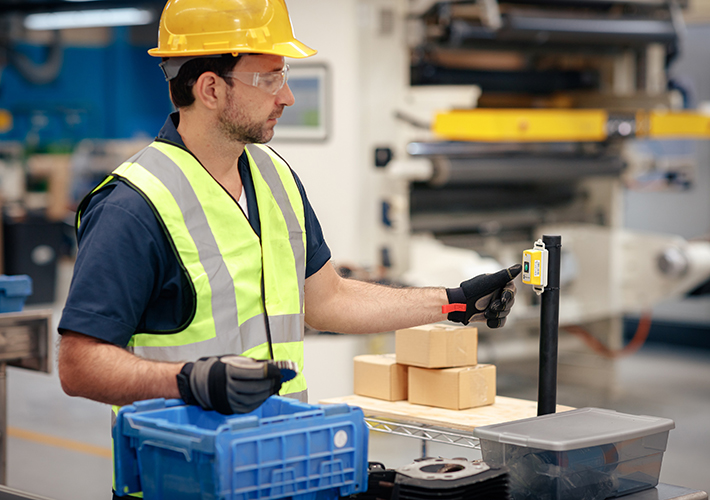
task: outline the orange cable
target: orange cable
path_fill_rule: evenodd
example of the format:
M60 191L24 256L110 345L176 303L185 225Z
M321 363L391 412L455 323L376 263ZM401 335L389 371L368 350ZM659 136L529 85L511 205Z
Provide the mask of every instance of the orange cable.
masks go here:
M581 337L590 348L602 356L613 359L627 356L636 352L646 341L650 332L651 322L651 312L646 312L641 315L635 334L627 345L623 348L619 350L615 350L611 349L605 345L598 339L579 325L574 325L563 327L565 330Z

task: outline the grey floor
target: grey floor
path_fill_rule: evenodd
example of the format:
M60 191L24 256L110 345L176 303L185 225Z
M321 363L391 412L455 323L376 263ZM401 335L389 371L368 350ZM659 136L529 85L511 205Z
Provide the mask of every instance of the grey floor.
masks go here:
M110 453L110 410L108 406L66 396L61 390L56 372L50 375L13 368L8 368L8 425L7 486L57 500L109 500L112 477ZM557 402L573 406L596 406L629 413L668 417L675 421L676 429L671 431L661 473L661 481L710 492L710 351L688 350L648 345L635 355L618 361L618 387L613 396L560 384ZM324 359L323 353L329 352L330 365L309 375L312 402L321 398L342 395L353 385L348 373L339 378L340 385L332 385L332 370L351 365L352 354L371 348L373 343L382 342L379 337L370 337L370 345L359 344L354 349L348 336L315 336L307 339L306 357ZM403 438L395 442L373 434L370 440L370 459L383 461L390 468L406 464L421 454L421 445L414 440ZM528 381L500 376L499 394L536 400L536 388ZM61 286L53 307L56 326L66 292ZM428 453L451 457L467 455L454 449L429 448ZM70 270L66 267L60 270L60 284ZM343 359L334 359L332 352L340 352Z

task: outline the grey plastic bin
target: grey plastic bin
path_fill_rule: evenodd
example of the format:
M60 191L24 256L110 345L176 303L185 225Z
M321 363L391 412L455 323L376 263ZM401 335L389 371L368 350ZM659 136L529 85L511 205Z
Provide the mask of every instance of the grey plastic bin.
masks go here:
M602 500L654 487L658 482L663 454L666 448L668 432L676 426L671 419L626 414L598 408L582 408L575 410L476 428L473 434L480 439L483 460L492 466L507 466L510 470L511 491L513 499L549 499Z

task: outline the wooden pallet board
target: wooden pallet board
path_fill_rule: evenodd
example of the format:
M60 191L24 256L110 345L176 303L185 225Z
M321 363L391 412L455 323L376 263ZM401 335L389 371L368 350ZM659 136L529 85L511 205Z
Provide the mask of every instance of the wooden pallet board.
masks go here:
M493 405L486 406L459 411L413 404L406 401L391 402L357 395L351 395L321 400L320 404L345 404L360 407L366 416L370 417L410 422L438 427L470 431L477 427L533 417L537 415L537 402L501 396L497 396ZM572 407L557 405L557 412L565 411L573 409Z

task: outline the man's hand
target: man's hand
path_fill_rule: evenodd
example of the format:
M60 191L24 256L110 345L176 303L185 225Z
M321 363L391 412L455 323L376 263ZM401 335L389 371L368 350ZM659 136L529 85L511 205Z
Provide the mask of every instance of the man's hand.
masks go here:
M448 313L448 320L467 324L471 321L486 321L488 328L498 328L504 326L506 319L514 302L516 288L512 281L522 270L520 263L493 274L486 274L477 276L469 280L462 282L460 287L446 290L450 305L444 306L443 311Z
M203 358L193 363L186 363L177 377L181 397L188 404L198 405L207 410L214 410L222 414L247 413L256 409L269 397L280 390L282 381L281 372L276 364L243 356L229 355Z

